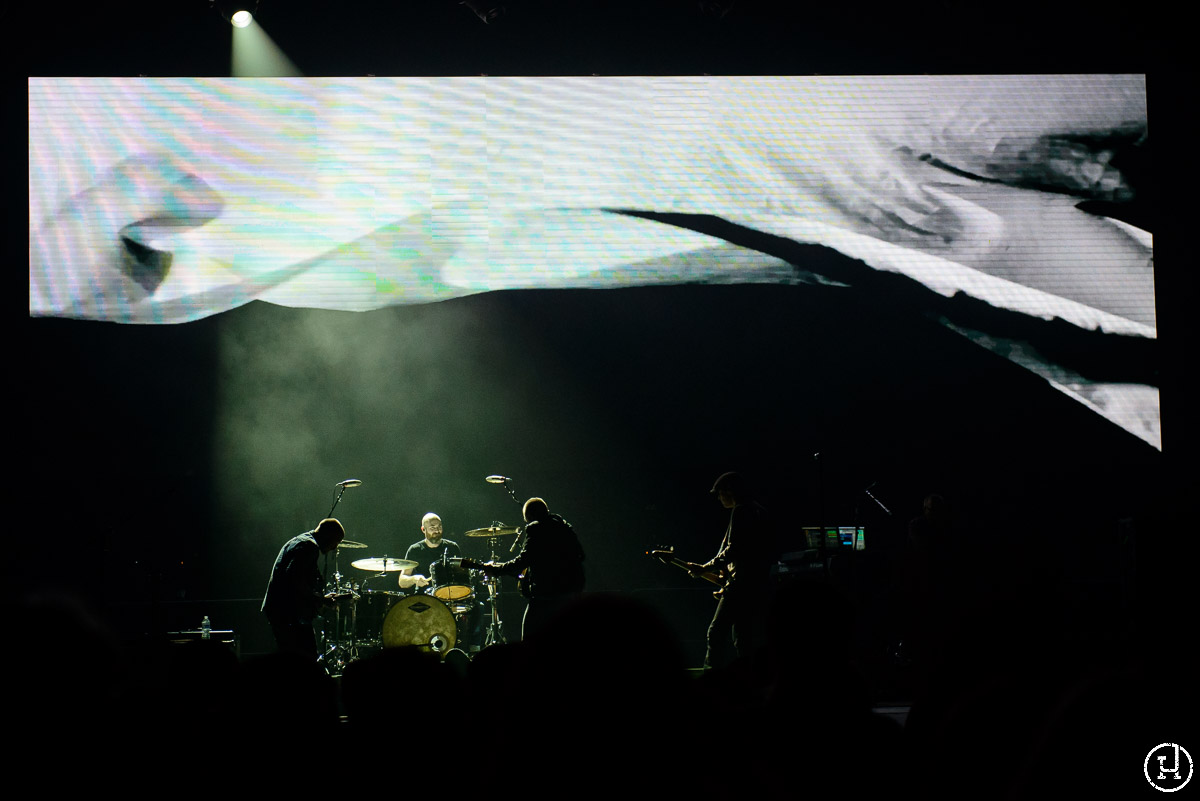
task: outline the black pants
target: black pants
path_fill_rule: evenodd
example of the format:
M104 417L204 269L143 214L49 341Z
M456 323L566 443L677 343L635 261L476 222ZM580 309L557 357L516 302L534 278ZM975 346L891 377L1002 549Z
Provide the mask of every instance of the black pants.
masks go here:
M315 635L312 624L295 622L283 623L272 622L271 627L280 653L294 653L314 662L318 659L318 653Z
M580 596L576 593L528 600L522 623L522 640L528 639L531 633L535 635L565 607Z

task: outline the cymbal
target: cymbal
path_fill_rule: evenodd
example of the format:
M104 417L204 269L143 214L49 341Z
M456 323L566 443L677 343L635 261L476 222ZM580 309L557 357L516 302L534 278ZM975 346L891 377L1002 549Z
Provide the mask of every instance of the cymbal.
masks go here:
M347 540L342 540L337 547L351 549L364 549L368 547L365 543Z
M391 558L377 558L365 558L351 562L352 567L365 571L380 572L396 572L415 567L419 564L415 561Z
M492 527L475 529L465 532L465 536L473 538L506 536L516 534L520 531L520 528L515 526L490 526Z

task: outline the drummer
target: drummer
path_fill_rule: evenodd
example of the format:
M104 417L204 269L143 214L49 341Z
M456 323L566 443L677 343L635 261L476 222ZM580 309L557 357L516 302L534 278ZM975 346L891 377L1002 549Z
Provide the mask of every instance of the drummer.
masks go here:
M442 561L443 557L447 559L461 557L461 552L457 543L443 538L443 527L441 517L430 511L422 518L420 529L423 534L423 539L412 544L407 550L405 559L417 562L416 567L404 569L399 577L399 586L406 589L427 587L431 581L433 563Z

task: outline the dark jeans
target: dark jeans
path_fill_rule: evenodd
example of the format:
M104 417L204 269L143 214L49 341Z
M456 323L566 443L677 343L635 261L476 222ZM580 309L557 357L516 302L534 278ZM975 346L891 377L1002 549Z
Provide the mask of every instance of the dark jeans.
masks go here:
M704 666L714 668L726 667L737 658L752 658L765 643L765 632L768 600L765 594L756 594L727 590L720 598L707 632L707 649Z

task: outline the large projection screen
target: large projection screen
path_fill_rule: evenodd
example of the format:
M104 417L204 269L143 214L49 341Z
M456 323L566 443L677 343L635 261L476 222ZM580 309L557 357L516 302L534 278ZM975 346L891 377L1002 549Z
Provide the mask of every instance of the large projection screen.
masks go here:
M1158 389L1144 365L1156 336L1151 235L1112 211L1135 198L1139 187L1127 167L1147 139L1144 75L1072 76L407 78L156 79L29 79L29 314L145 324L187 323L258 300L287 306L362 311L505 289L601 288L690 283L812 284L816 292L883 293L1041 376L1057 389L1159 449ZM835 269L798 256L815 245L848 257Z

